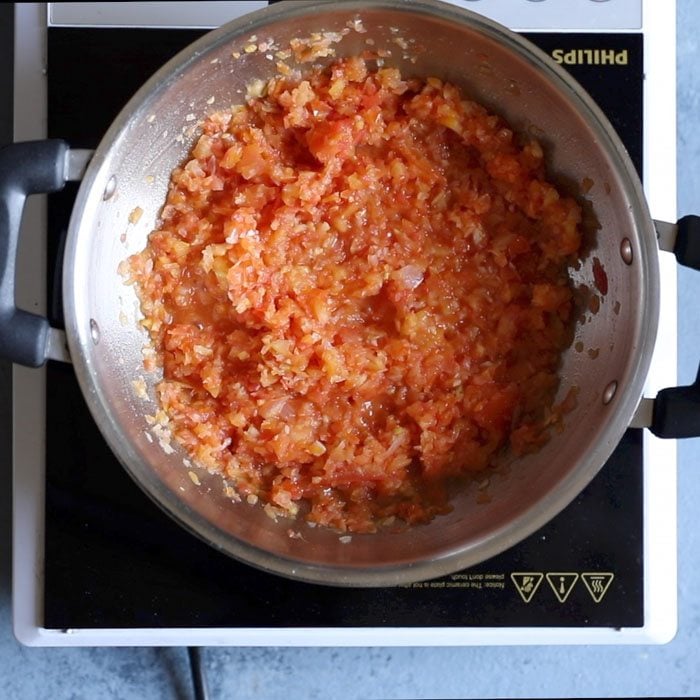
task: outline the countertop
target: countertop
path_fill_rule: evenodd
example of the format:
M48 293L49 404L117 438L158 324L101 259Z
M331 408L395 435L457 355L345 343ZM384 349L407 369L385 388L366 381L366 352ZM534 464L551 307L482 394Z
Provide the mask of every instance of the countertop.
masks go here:
M700 695L700 536L696 514L700 496L700 439L679 442L678 489L678 563L679 628L675 639L665 646L597 647L341 648L205 648L204 657L213 698L333 698L340 700L359 698L509 698L657 696L691 697ZM4 363L0 367L0 670L0 696L6 698L55 698L183 699L192 697L185 648L115 648L35 649L22 647L12 636L9 567L11 470L10 449L10 368ZM700 212L700 73L700 4L695 0L678 0L678 215ZM700 343L700 274L682 270L679 274L679 382L690 383L697 372ZM7 102L0 100L0 127L8 121ZM0 11L0 47L4 46L2 22L7 13ZM6 94L9 86L0 82L0 94Z

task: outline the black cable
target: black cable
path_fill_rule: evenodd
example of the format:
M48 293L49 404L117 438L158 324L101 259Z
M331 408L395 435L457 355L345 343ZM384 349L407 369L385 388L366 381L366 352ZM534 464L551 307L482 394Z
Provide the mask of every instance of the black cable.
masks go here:
M209 700L209 695L204 666L202 662L201 651L201 647L187 647L188 654L192 678L194 695L195 700Z

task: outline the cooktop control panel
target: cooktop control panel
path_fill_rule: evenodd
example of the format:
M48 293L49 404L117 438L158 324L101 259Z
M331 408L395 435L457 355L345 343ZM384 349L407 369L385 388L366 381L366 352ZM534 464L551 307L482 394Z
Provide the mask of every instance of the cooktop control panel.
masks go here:
M479 13L516 30L600 31L611 30L639 30L642 26L642 0L445 0L451 3ZM233 2L180 2L176 3L140 2L118 3L103 2L91 3L49 3L48 21L50 26L176 27L211 28L268 5L268 0L240 0Z
M639 30L642 26L642 0L553 0L445 0L451 3L482 14L515 30L554 29L559 30Z

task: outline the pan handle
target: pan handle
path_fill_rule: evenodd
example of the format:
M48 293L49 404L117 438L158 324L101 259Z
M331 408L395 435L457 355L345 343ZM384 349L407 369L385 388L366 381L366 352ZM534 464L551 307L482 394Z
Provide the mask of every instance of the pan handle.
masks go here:
M69 360L63 332L51 327L45 317L17 308L15 300L16 260L21 222L26 199L28 195L60 191L68 180L80 179L88 160L90 152L79 150L72 151L64 140L51 139L10 144L0 149L0 357L31 367L39 367L49 359ZM43 274L42 270L36 270L36 274Z
M663 438L679 438L700 437L700 369L694 383L687 386L667 388L659 391L653 402L649 427L654 434ZM689 215L682 218L675 224L655 222L661 249L674 253L679 263L694 270L700 270L700 216Z

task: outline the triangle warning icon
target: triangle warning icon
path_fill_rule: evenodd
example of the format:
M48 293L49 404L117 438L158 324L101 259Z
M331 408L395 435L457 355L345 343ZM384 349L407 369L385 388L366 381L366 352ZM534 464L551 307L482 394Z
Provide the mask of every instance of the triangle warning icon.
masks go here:
M543 573L535 572L512 572L511 579L521 597L525 603L529 603L532 599L540 584L544 576Z
M555 595L560 603L564 603L566 601L574 587L579 577L578 573L566 572L552 572L546 574L547 580Z
M600 603L610 586L614 578L614 574L609 572L587 572L580 575L587 589L595 603Z

